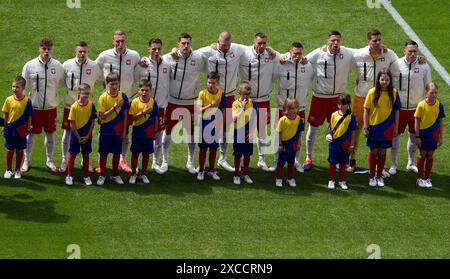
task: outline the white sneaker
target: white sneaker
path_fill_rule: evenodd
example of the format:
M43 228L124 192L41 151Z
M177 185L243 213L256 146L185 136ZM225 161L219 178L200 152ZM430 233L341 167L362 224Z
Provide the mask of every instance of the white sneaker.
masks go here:
M377 181L375 177L370 177L369 180L369 186L372 187L376 187L377 185Z
M240 185L241 183L241 178L238 176L234 176L233 179L233 183L236 185Z
M276 179L276 183L275 186L279 188L281 188L283 185L283 180L281 179Z
M272 166L268 168L268 172L274 172L276 170L277 166L277 162L275 161L272 165Z
M266 172L269 172L269 169L266 163L262 158L262 160L260 159L257 164L257 167Z
M346 181L339 181L338 183L341 188L341 189L346 190L348 190L348 184L347 186Z
M195 168L193 163L191 162L187 162L186 167L189 172L189 173L194 174L198 173L197 172Z
M141 178L143 183L145 184L149 184L150 182L149 178L144 174L143 174L139 177Z
M222 167L225 170L229 172L234 172L235 170L235 168L230 165L226 160L219 160L218 162L218 166Z
M71 176L66 176L65 181L66 185L73 185L73 177Z
M16 170L14 173L14 178L16 179L20 179L21 178L21 174L20 170Z
M92 184L92 182L89 176L85 176L87 177L83 177L84 182L86 186L91 186Z
M426 180L421 178L418 178L416 184L417 182L417 186L422 188L426 188L427 187Z
M289 185L289 186L293 188L297 186L296 183L295 179L293 178L289 179L287 179L287 181Z
M97 181L97 185L101 186L104 185L105 180L105 176L99 176L98 180Z
M418 169L416 165L412 164L408 164L406 168L407 170L413 172L417 174L418 173Z
M167 162L163 162L160 167L161 172L164 173L168 171L168 164Z
M431 188L432 186L432 182L430 178L429 178L425 180L426 186L427 188Z
M217 180L216 181L220 180L220 178L215 170L214 172L209 171L208 170L207 175L213 178L213 180Z
M204 180L204 171L199 171L197 175L197 180L202 181Z
M20 170L22 172L28 172L31 166L32 165L28 162L30 161L25 160L24 161Z
M115 182L117 183L115 184L123 185L124 183L121 177L119 176L121 175L117 175L115 176L111 176L111 180Z
M152 169L158 174L162 174L166 171L163 171L159 165L155 163L153 163L151 169Z
M397 167L393 166L391 166L388 172L391 176L395 175L397 172Z
M55 173L59 172L59 170L56 166L53 161L49 160L51 161L47 161L46 164L47 168L52 172Z
M13 176L13 172L10 170L6 170L4 176L5 179L11 179Z
M304 170L302 164L300 164L297 160L294 165L297 171L301 173L304 173Z
M377 186L380 187L384 187L385 185L384 183L384 179L382 177L378 177L376 180L377 182Z
M129 179L129 184L135 184L136 182L137 176L132 174Z
M335 189L335 181L331 180L329 180L328 185L328 189Z
M67 160L62 160L59 170L59 172L64 173L66 172L68 165Z
M253 180L251 179L249 175L244 175L243 177L244 181L248 184L253 184Z

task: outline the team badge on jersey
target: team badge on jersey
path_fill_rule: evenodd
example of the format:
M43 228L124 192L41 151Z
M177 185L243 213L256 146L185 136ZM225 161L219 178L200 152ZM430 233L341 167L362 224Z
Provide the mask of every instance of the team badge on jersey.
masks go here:
M131 65L131 59L127 59L126 61L126 65Z
M56 74L56 68L51 68L51 74Z
M235 56L235 55L232 51L229 56L231 57L229 58L234 58Z
M305 67L301 67L301 73L305 73L306 69Z
M265 63L267 63L271 60L270 59L269 57L265 57L265 61L264 59Z
M167 68L163 68L163 74L167 74Z
M195 60L191 60L191 66L195 66L196 64Z
M414 69L414 73L419 73L419 68L417 67L415 68Z
M86 75L91 75L91 69L87 69L86 71Z
M384 62L386 60L384 59L386 58L382 57L381 56L380 61Z
M344 59L344 56L341 52L340 57L341 60Z

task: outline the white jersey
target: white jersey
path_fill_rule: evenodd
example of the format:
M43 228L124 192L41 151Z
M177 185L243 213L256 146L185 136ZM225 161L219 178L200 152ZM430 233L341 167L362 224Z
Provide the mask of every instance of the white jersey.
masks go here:
M145 68L139 65L135 68L135 79L138 83L141 80L148 80L151 82L153 91L153 97L156 101L159 108L163 108L167 107L168 102L170 79L170 66L163 58L159 64L155 61L148 57L145 58L149 66Z
M226 92L226 96L233 96L235 91L237 87L238 79L238 73L240 58L244 53L247 47L243 45L232 43L227 53L223 53L223 52L219 50L215 50L209 46L198 49L197 51L203 55L207 60L208 72L218 72L220 76L220 89L224 92Z
M63 65L65 76L65 82L67 89L64 96L64 107L69 108L77 99L77 93L75 89L82 83L86 83L91 87L92 97L93 99L94 86L96 81L102 81L103 77L102 73L96 62L88 59L82 64L78 62L77 58L73 58L64 62Z
M416 109L418 103L424 99L425 85L432 81L431 72L428 64L419 64L418 59L409 64L404 56L395 61L390 68L393 78L393 84L399 94L401 103L401 109L410 110Z
M193 50L187 58L181 57L177 60L173 59L170 53L163 56L163 59L167 61L170 67L170 71L169 102L180 105L191 105L195 103L199 93L199 74L206 71L206 65L202 55Z
M307 95L309 86L314 74L313 66L309 62L305 65L302 65L300 61L296 62L290 60L290 52L284 55L286 60L285 64L277 63L273 75L273 80L278 82L277 91L277 102L278 108L282 108L284 103L287 98L293 98L297 99L300 105L300 109L301 111L305 110L307 102Z
M320 98L331 98L343 93L346 91L348 76L352 63L353 56L356 49L352 49L341 46L339 52L335 54L331 54L328 48L324 52L321 47L316 49L307 55L308 60L315 68L315 73L312 87L313 95Z
M114 71L118 73L120 78L120 91L124 92L130 100L136 95L136 88L133 87L134 83L134 72L136 67L140 61L140 55L135 51L130 49L126 49L123 54L118 54L114 48L112 49L106 50L101 53L100 54L95 61L103 72L104 80L109 73Z
M26 81L26 91L32 102L33 108L38 109L44 109L57 108L59 100L58 95L58 87L64 83L64 72L62 64L58 60L51 58L50 61L46 64L38 57L29 61L23 67L22 75Z
M376 77L381 69L388 69L393 62L399 58L393 51L389 49L385 52L382 49L380 56L375 60L370 53L369 45L356 51L353 57L354 61L353 62L356 69L357 79L357 85L355 88L355 95L361 97L365 98L369 89L375 86Z
M251 97L255 102L267 101L270 99L270 95L272 88L272 79L273 71L275 64L279 61L278 54L276 59L271 59L269 54L267 50L260 54L256 53L256 52L253 46L247 46L245 52L241 57L240 62L240 76L241 80L245 80L249 81L252 87L252 92Z

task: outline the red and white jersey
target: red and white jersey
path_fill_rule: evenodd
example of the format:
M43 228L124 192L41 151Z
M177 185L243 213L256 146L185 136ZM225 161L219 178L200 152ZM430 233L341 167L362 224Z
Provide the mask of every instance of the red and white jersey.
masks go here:
M118 73L120 78L120 90L125 93L130 100L136 95L136 88L133 87L134 83L134 72L136 67L140 61L140 55L135 51L130 49L126 49L122 54L117 53L115 49L106 50L99 54L99 55L95 61L103 72L104 80L109 73L114 71Z
M326 51L322 50L322 48L317 48L306 56L308 60L315 68L315 73L312 86L313 95L320 98L331 98L343 93L346 91L348 76L356 49L348 48L341 46L339 52L335 54L330 53L328 47Z
M163 56L163 58L170 66L169 102L180 105L190 105L195 103L199 93L199 74L206 71L206 65L203 55L193 50L187 58L181 57L177 60L173 59L170 53Z
M370 52L369 46L365 47L357 50L353 57L353 66L355 67L357 76L357 85L355 88L355 95L361 97L365 98L369 89L375 86L376 75L377 76L381 69L388 69L392 63L398 59L398 56L393 51L389 49L385 52L381 49L381 53L377 59L374 59Z
M159 108L163 108L167 107L169 94L170 78L170 65L162 58L160 63L151 59L149 56L145 58L149 66L145 68L139 65L135 68L135 79L138 83L141 80L149 80L152 85L153 94L153 98L157 103Z
M59 102L58 93L58 87L64 83L64 70L62 65L58 60L51 58L49 62L44 63L39 56L36 58L31 60L26 63L23 68L22 75L26 81L26 91L32 102L33 108L40 109L48 109L57 107Z
M398 59L392 64L390 68L393 78L393 84L399 94L401 103L401 109L412 110L416 109L418 103L424 99L425 85L432 81L431 72L428 64L419 64L418 59L409 64L404 56Z
M88 84L91 88L91 98L96 99L93 95L94 91L94 86L96 81L102 81L103 77L102 73L99 67L95 61L88 59L82 64L78 62L77 58L71 58L73 59L66 60L63 64L64 71L65 77L65 82L67 89L64 96L64 106L69 109L73 103L77 100L77 93L78 93L75 89L82 83Z
M252 92L251 97L255 102L267 101L270 99L270 95L272 88L272 78L273 72L275 65L279 60L279 53L275 59L271 59L269 54L267 50L260 54L257 54L253 46L247 46L245 51L240 60L240 76L241 80L245 80L249 81L252 87Z
M197 52L201 53L205 57L207 61L208 72L218 72L220 76L220 89L228 96L234 95L237 86L238 80L238 73L240 58L244 53L247 47L243 45L232 43L227 53L214 49L209 46L198 49Z
M297 62L291 60L290 52L283 55L286 60L284 64L278 62L275 67L273 75L273 80L278 82L277 91L277 102L278 108L282 108L284 103L287 98L293 98L297 99L300 105L300 111L305 110L307 103L307 97L308 89L314 74L313 66L309 62L305 65L301 65L301 61Z

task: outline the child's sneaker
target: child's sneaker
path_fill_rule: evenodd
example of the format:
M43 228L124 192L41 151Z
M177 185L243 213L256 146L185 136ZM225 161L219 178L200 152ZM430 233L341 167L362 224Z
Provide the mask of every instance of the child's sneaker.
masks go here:
M213 178L213 180L217 180L216 181L220 180L220 177L218 176L216 171L208 171L207 175Z
M150 181L146 175L144 174L143 174L139 177L141 178L143 183L145 184L149 184L150 182Z
M346 181L339 181L338 183L341 188L341 189L346 190L348 190L348 184L347 186Z
M243 177L244 181L248 184L253 184L253 180L251 179L249 175L244 175Z
M372 187L376 187L377 185L377 181L375 177L370 177L369 180L369 186Z
M331 180L329 180L328 185L328 189L335 189L335 181Z
M375 180L377 181L377 186L379 187L383 187L385 186L383 177L379 177Z
M426 180L421 178L418 178L416 184L417 182L417 186L422 188L426 188L427 187L426 182Z
M311 170L312 166L312 160L308 159L306 159L303 165L303 167L304 171L308 171Z
M132 174L129 179L129 184L135 184L136 182L137 176L134 174Z
M85 176L87 177L83 177L84 182L86 186L91 186L92 184L92 182L89 176Z
M97 181L97 185L101 186L104 185L105 179L106 179L105 176L102 176L100 175Z
M6 170L4 176L5 179L11 179L13 175L13 172L10 170Z
M275 186L279 188L281 188L283 185L283 180L282 179L278 179L277 177Z
M14 178L16 179L20 179L21 178L21 174L20 170L16 170L14 173Z
M117 175L115 176L111 176L111 181L112 179L115 183L116 181L116 184L123 185L124 183L121 177L119 176L121 175Z
M292 179L287 179L287 183L288 181L289 186L293 188L296 187L296 182L294 178L290 178Z
M425 180L425 183L427 188L431 188L432 186L432 182L430 178L429 178Z
M204 180L204 171L199 171L197 175L197 180L202 181Z
M241 183L241 178L238 176L234 176L233 179L233 183L236 185L240 185Z
M65 181L66 185L73 185L73 177L71 176L66 176Z

